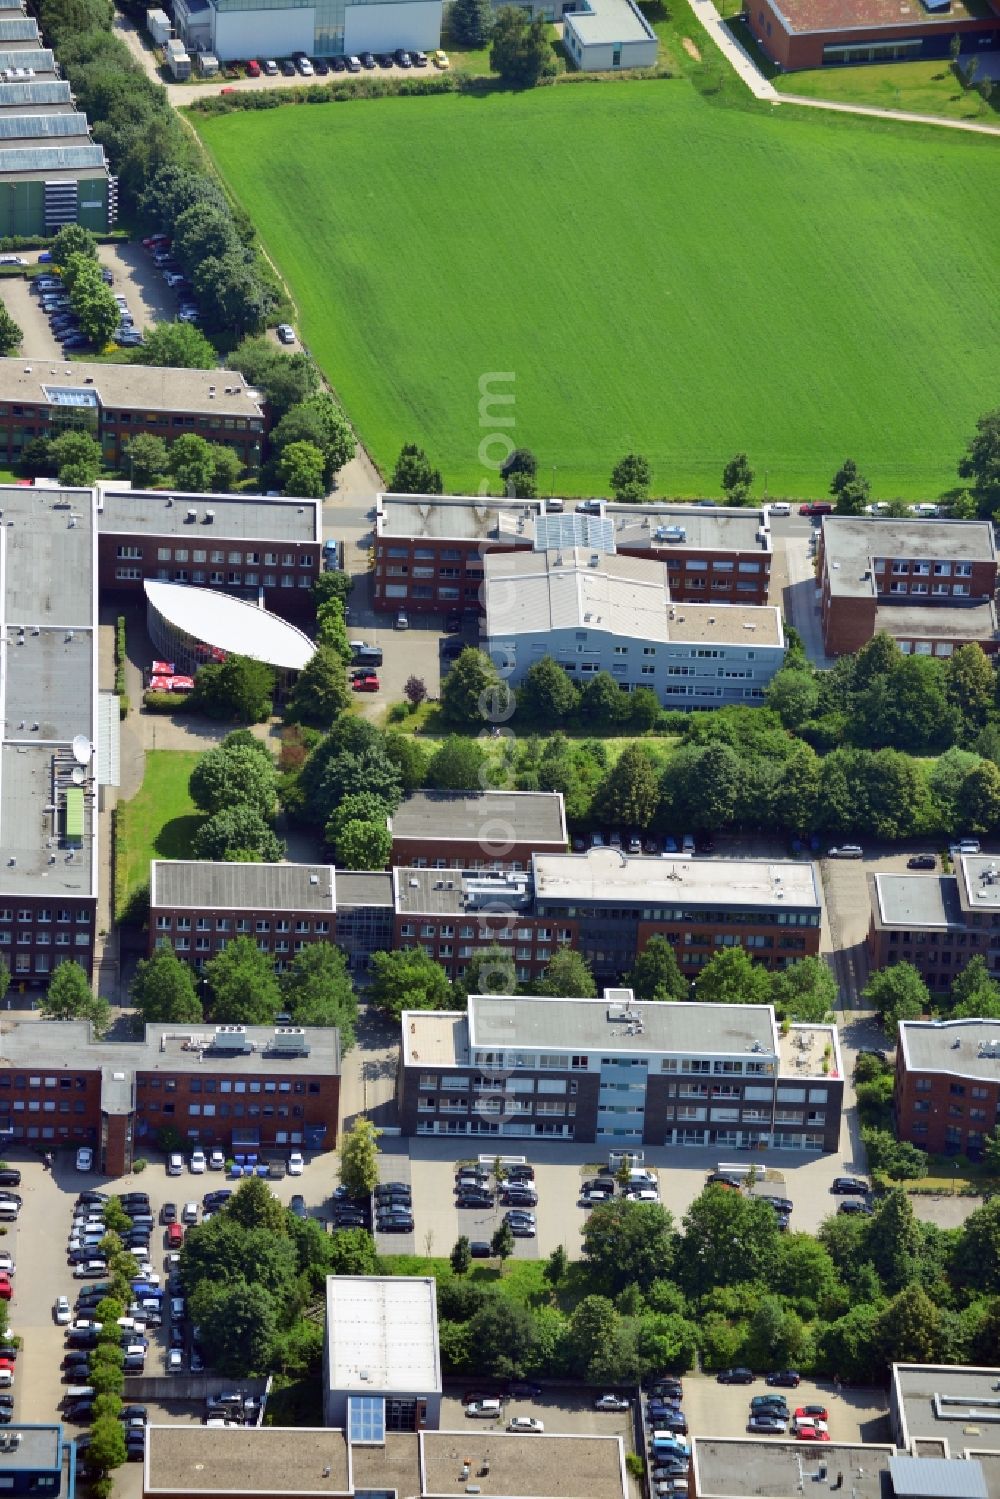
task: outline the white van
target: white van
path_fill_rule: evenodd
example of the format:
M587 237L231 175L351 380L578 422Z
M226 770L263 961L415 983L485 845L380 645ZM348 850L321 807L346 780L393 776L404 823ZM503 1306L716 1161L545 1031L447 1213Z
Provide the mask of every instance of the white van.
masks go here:
M648 1188L657 1186L656 1174L647 1168L630 1168L628 1176L628 1187Z

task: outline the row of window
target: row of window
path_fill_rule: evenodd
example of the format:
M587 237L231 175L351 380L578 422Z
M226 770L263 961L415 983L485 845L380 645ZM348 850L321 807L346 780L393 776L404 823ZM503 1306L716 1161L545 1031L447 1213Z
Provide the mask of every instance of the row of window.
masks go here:
M457 934L461 939L478 938L481 942L510 941L569 942L572 938L572 932L569 928L531 927L503 927L492 929L463 924L457 928ZM449 922L438 925L428 922L421 922L419 929L419 936L423 938L452 938L456 935L456 926ZM418 936L416 923L406 922L400 926L400 934L405 937Z
M189 1103L180 1105L180 1110L190 1118L286 1118L302 1118L304 1113L302 1106L246 1104L199 1104ZM160 1114L177 1117L178 1105L171 1102L150 1099L144 1104L144 1113L149 1116Z
M198 916L194 918L182 915L174 916L161 913L156 916L156 930L184 932L194 930L200 932L214 931L222 933L230 932L235 922L235 931L239 934L246 934L252 931L259 934L271 932L271 920L261 919ZM330 930L330 921L321 918L314 922L298 917L293 923L296 934L308 933L327 934ZM293 924L290 918L275 918L274 931L281 933L291 932Z
M197 953L215 953L223 951L227 945L227 938L218 938L214 940L208 936L195 936L193 949L190 937L180 935L173 938L172 944L176 953L187 953L193 951ZM264 953L274 952L279 954L293 952L298 953L304 951L308 944L304 939L292 940L288 938L276 937L272 945L266 938L257 938L256 945L258 950ZM159 936L156 942L157 947L171 945L171 939L166 936Z
M47 946L52 945L68 948L71 944L70 933L58 931L54 934L44 930L30 931L19 930L16 935L17 946ZM79 947L89 947L91 943L91 933L82 931L75 934L72 945ZM11 946L15 935L9 931L0 930L0 947Z
M749 926L791 926L818 927L820 923L819 911L769 910L742 910L654 907L619 907L567 905L562 911L550 913L571 917L619 922L642 922L687 923L700 922ZM539 901L539 915L550 914L547 902Z
M91 925L92 913L89 909L79 909L74 912L69 908L55 908L54 914L52 908L27 908L17 908L16 919L21 922L51 923L54 919L56 923L68 923L74 921L81 925ZM13 908L0 909L0 924L10 924L14 918Z
M973 575L973 565L968 562L957 562L895 559L891 563L891 572L894 577L899 575L946 577L953 576L967 578ZM875 558L873 566L875 572L884 572L889 564L885 558Z
M263 557L264 566L273 566L311 568L317 560L307 552L298 553L298 562L294 552L281 553L279 565L279 554L275 552L265 552L234 550L227 551L220 549L211 550L195 548L189 552L188 548L161 546L157 548L157 561L166 561L222 564L227 563L231 566L259 566ZM120 561L142 560L144 554L141 545L118 545L116 556Z
M190 573L185 569L175 569L172 575L169 570L160 568L155 573L156 580L219 586L275 588L279 586L278 574L266 572L262 575L250 570L244 574L233 572L226 574L220 571L207 572L197 569ZM309 576L282 574L280 578L280 587L284 589L301 588L311 588L312 580ZM140 567L123 565L116 568L115 576L117 581L143 581L143 572Z
M925 583L919 583L891 582L889 589L890 595L901 595L918 596L930 594L936 596L968 597L970 593L969 585L963 584L956 584L952 585L935 583L929 586Z

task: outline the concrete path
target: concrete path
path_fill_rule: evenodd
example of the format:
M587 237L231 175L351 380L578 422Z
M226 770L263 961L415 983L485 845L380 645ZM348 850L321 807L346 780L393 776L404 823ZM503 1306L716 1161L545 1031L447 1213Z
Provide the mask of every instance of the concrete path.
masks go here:
M948 128L968 132L1000 137L1000 127L973 121L956 120L913 112L902 111L822 100L784 93L776 94L777 101L830 111Z

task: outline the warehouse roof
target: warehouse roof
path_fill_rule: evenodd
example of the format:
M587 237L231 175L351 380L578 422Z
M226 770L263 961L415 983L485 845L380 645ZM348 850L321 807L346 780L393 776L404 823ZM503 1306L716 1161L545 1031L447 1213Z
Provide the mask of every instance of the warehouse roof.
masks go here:
M190 494L176 491L137 491L101 485L99 489L98 528L100 533L176 535L207 543L212 536L244 540L281 541L314 543L322 539L321 502L311 499L249 495Z
M335 874L335 893L337 908L342 911L358 907L393 907L393 877L391 871L359 871L337 870Z
M261 398L236 372L130 365L72 363L40 359L0 358L0 401L19 401L38 404L55 404L55 392L62 388L70 392L88 390L105 409L207 413L263 421Z
M221 910L226 909L309 911L326 914L335 911L333 866L286 863L226 863L206 861L171 861L155 860L151 862L150 905L154 907Z
M491 850L506 843L532 842L536 847L547 843L563 847L567 838L563 800L561 793L490 790L482 792L416 791L407 796L390 819L393 839L418 839L426 841L482 840L484 853L488 857L497 857Z
M898 1455L889 1457L889 1468L894 1499L989 1499L989 1492L981 1463L960 1458L937 1458Z
M71 88L68 80L54 79L8 83L0 83L0 110L22 111L31 108L60 105L72 106Z
M818 1490L824 1492L835 1485L836 1474L843 1474L842 1492L854 1499L886 1499L888 1465L895 1448L865 1444L832 1443L819 1449L804 1450L802 1444L778 1438L706 1438L698 1436L692 1441L692 1474L699 1499L758 1499L800 1499L804 1491ZM827 1482L816 1481L821 1465L827 1469Z
M37 173L56 173L66 171L82 171L107 168L103 146L89 143L80 145L69 144L9 147L0 149L0 176Z
M86 115L76 111L50 114L0 112L0 141L10 141L16 139L78 137L89 138L89 129Z
M607 504L605 514L612 523L618 549L648 547L658 556L664 557L678 551L767 552L771 550L771 530L764 526L762 513L759 509L690 505L665 505L653 504L631 505ZM683 539L675 540L656 534L679 527L685 533Z
M582 854L534 854L533 859L536 901L541 905L550 902L620 903L624 898L641 906L645 912L654 908L702 908L800 910L820 911L820 895L816 866L808 861L745 859L732 860L671 855L660 857L629 856L617 849L594 848Z
M239 654L268 664L280 670L302 670L314 654L315 645L304 632L277 615L248 601L195 586L146 579L144 589L148 602L162 619L194 640L228 653Z
M39 31L37 22L34 17L29 17L23 14L19 15L0 15L0 48L6 48L10 43L21 42L39 42Z
M442 1388L436 1308L436 1283L433 1277L329 1275L326 1282L326 1332L328 1348L326 1371L331 1389L368 1394L396 1393L425 1394L440 1393Z
M876 607L875 629L903 639L956 640L963 642L989 642L998 636L998 624L995 602L991 599L968 604L910 603L879 602Z
M894 1364L892 1370L894 1405L900 1423L901 1447L906 1448L916 1438L944 1439L952 1452L968 1448L993 1452L1000 1452L1000 1369L985 1367ZM913 1030L912 1022L899 1029Z
M920 1072L932 1071L950 1075L960 1075L978 1080L1000 1081L1000 1020L962 1019L947 1021L909 1021L900 1023L899 1040L907 1069ZM996 1407L1000 1419L1000 1401Z
M911 928L945 928L965 925L954 876L943 876L895 873L884 873L872 876L877 911L884 926Z
M626 1475L624 1448L620 1437L574 1434L521 1435L489 1430L472 1432L422 1431L419 1435L424 1480L421 1499L447 1499L468 1494L473 1483L483 1497L502 1496L506 1499L622 1499L631 1490ZM468 1476L463 1476L467 1457L472 1459Z
M493 914L509 916L513 913L530 911L533 901L533 879L529 872L447 870L423 868L396 867L393 871L396 910L401 914L443 914L467 912L482 916Z

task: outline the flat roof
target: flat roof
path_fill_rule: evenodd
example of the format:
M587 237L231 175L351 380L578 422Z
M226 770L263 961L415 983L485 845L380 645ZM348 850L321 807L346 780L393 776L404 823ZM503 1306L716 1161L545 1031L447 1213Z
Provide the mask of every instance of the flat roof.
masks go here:
M787 32L795 34L822 32L844 32L874 28L900 27L911 30L918 25L951 26L955 21L990 16L994 13L984 1L970 0L967 5L961 0L951 0L949 8L939 11L930 11L918 0L772 0L773 9Z
M899 1041L908 1071L939 1072L948 1075L960 1075L977 1080L1000 1082L1000 1021L976 1019L962 1019L947 1021L909 1021L899 1023Z
M825 572L832 593L839 596L870 597L874 595L873 564L875 559L893 560L962 561L997 562L997 551L992 525L989 521L882 517L832 516L822 517L822 540ZM796 9L828 5L842 12L853 0L794 0ZM860 5L887 6L899 21L899 0L856 0ZM912 9L922 11L922 19L930 19L917 0L907 0ZM955 18L955 4L944 16L950 24ZM824 26L806 29L829 29ZM871 24L893 24L889 21Z
M532 875L525 871L481 871L399 868L393 869L396 910L402 914L455 914L467 912L482 916L491 914L512 915L532 912L534 887Z
M488 497L403 495L381 493L376 496L376 535L383 538L450 540L505 540L506 544L532 546L534 517L544 512L544 502L492 499Z
M72 95L69 80L52 78L45 80L29 80L21 82L0 82L0 111L22 111L41 107L64 106L72 107Z
M436 1283L433 1277L329 1275L326 1282L326 1333L328 1349L327 1373L331 1389L373 1395L388 1393L427 1395L441 1392L442 1385L437 1322Z
M670 1003L627 1001L619 996L631 996L631 990L610 990L596 999L471 995L468 1002L469 1043L471 1051L544 1048L560 1051L596 1051L625 1054L758 1056L764 1061L777 1058L778 1048L773 1007L761 1005L715 1005L690 1002Z
M52 139L79 138L84 143L89 143L89 129L86 115L76 111L53 113L17 113L0 111L0 141L9 141L17 139Z
M883 926L889 927L946 929L966 926L958 895L957 881L953 876L889 873L870 875L877 912Z
M238 372L132 365L69 363L41 359L5 358L0 359L0 400L51 405L45 387L93 387L103 408L229 415L264 421L261 397Z
M473 1482L484 1497L510 1499L623 1499L628 1490L622 1440L614 1436L549 1434L538 1436L464 1430L460 1432L424 1431L419 1434L424 1499L449 1499L467 1495ZM462 1475L466 1458L470 1459L471 1472L466 1479Z
M246 600L188 584L165 582L146 579L144 589L148 602L165 621L198 641L229 653L239 654L283 670L303 670L315 652L314 642L302 631L279 616Z
M716 909L820 909L821 901L817 868L811 861L708 858L675 856L655 857L631 856L612 848L593 848L581 854L534 854L533 861L536 901L616 903L627 897L645 908L683 905Z
M188 494L181 492L152 492L110 488L99 485L98 514L99 533L169 535L190 538L193 544L209 544L213 536L247 540L305 542L322 541L321 503L315 499L253 495Z
M470 1063L468 1016L463 1012L416 1011L403 1013L401 1020L405 1064L436 1064L448 1066L464 1066Z
M963 905L969 909L1000 909L1000 859L987 855L959 855L956 860L956 878Z
M150 905L156 907L221 910L226 909L309 911L331 915L336 909L333 865L287 863L229 863L206 861L174 861L152 860L150 868Z
M631 0L581 0L589 9L564 12L565 21L580 37L584 45L601 45L656 40L656 35Z
M889 1458L889 1467L894 1499L958 1499L990 1499L982 1464L962 1458L940 1458L896 1455Z
M269 1494L284 1491L303 1494L344 1495L351 1493L349 1449L343 1431L336 1429L269 1427L210 1428L193 1424L147 1425L144 1465L144 1492L194 1493Z
M0 1471L30 1469L57 1471L62 1464L62 1431L60 1425L28 1425L18 1424L5 1427L5 1433L8 1438L16 1434L18 1444L8 1450L0 1448Z
M394 903L393 896L393 878L391 870L363 871L337 870L335 876L335 895L338 909L345 910L357 907L392 907Z
M393 839L420 839L430 842L481 839L488 856L493 845L529 841L536 845L565 846L567 836L562 793L489 790L477 793L430 790L413 792L404 799L389 821Z
M940 604L933 601L924 604L881 602L876 605L875 629L897 637L925 638L929 640L954 639L966 642L990 641L998 635L997 607L992 599L968 604Z
M896 1410L900 1416L904 1448L917 1438L945 1440L952 1454L970 1448L996 1453L1000 1451L1000 1369L974 1366L948 1366L893 1364L892 1375Z
M770 606L671 603L666 562L654 558L604 554L577 547L558 552L490 552L485 557L485 592L486 632L492 641L533 634L547 636L553 631L586 630L614 637L680 644L691 642L780 647L785 642L779 609Z
M780 1499L796 1499L813 1489L827 1491L841 1472L844 1476L842 1491L853 1499L885 1499L889 1461L896 1449L890 1445L833 1443L806 1449L803 1444L774 1438L708 1438L697 1436L692 1439L692 1474L699 1499ZM828 1481L820 1483L817 1476L821 1466L827 1467Z
M6 484L0 488L0 716L3 720L0 743L0 893L92 896L96 889L94 842L96 835L94 742L96 738L96 554L93 492ZM85 791L83 839L67 838L67 793L77 785ZM88 746L86 763L78 763L72 744L78 738Z
M605 514L613 522L615 541L619 551L626 548L649 547L658 558L678 552L704 550L737 553L749 552L770 553L772 544L770 528L765 524L762 510L753 508L688 505L641 505L607 504ZM686 534L683 540L675 541L656 536L657 530L680 526Z
M23 13L16 16L4 15L0 16L0 47L5 47L13 42L25 42L30 41L38 43L40 39L38 24L34 17L29 17Z
M335 1027L306 1027L304 1034L309 1055L294 1055L276 1050L278 1028L245 1026L246 1052L225 1051L216 1044L216 1028L209 1024L187 1026L146 1024L143 1040L119 1042L94 1041L89 1023L82 1021L25 1021L0 1035L0 1066L80 1071L101 1067L139 1072L202 1072L221 1068L242 1074L267 1073L340 1075L339 1035Z

